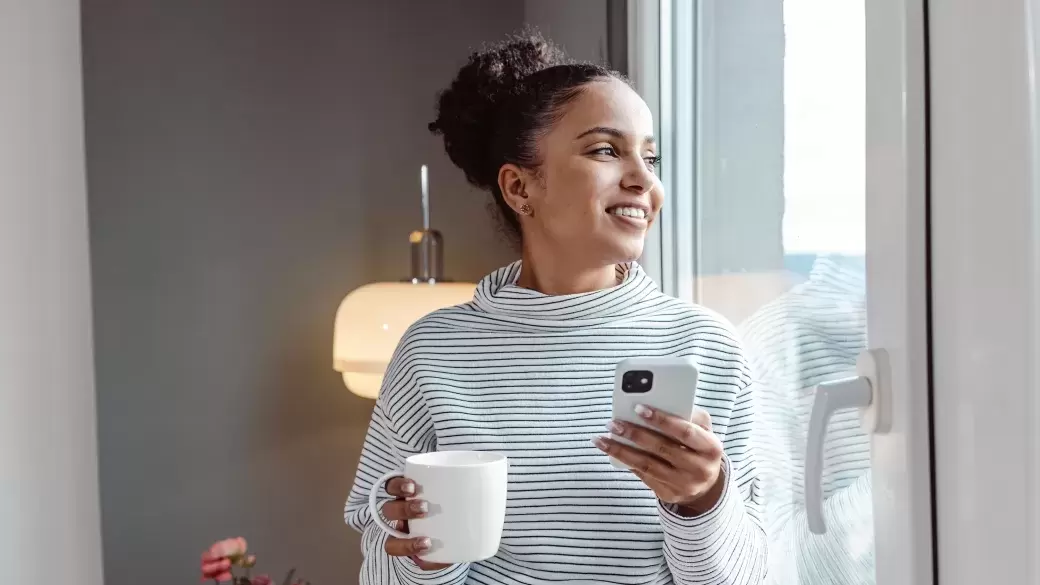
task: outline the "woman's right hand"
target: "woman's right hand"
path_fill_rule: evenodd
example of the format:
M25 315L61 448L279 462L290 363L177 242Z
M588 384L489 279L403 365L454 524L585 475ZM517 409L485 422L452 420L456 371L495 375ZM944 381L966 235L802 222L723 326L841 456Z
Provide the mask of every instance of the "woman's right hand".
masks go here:
M408 520L424 517L428 511L428 504L421 500L406 500L418 494L416 484L407 478L396 477L388 481L385 487L387 493L397 499L385 503L382 507L382 515L387 520L397 522L398 530L404 533L409 533ZM384 549L389 556L398 557L409 557L422 570L431 571L443 569L452 566L447 564L431 563L422 560L417 556L428 551L431 545L430 539L425 537L402 539L389 536Z

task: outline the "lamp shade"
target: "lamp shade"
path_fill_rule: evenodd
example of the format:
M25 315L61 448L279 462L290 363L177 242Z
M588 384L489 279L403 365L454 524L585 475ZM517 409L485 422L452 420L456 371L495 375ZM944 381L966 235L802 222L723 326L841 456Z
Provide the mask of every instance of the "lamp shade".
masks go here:
M472 300L476 284L441 282L385 282L365 285L348 294L339 307L335 320L333 358L335 371L342 372L344 383L351 392L366 398L377 398L385 370L404 332L420 318L436 310Z

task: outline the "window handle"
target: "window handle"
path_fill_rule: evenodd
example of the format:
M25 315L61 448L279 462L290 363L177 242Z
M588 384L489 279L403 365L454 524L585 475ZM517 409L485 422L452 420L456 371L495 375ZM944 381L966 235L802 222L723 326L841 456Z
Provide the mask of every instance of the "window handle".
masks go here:
M889 369L888 353L882 349L864 351L857 359L857 376L816 385L809 423L806 448L805 491L805 502L808 525L812 533L821 535L826 533L826 524L823 513L822 482L825 444L828 424L833 414L841 409L858 408L862 410L861 424L867 433L886 433L891 429Z

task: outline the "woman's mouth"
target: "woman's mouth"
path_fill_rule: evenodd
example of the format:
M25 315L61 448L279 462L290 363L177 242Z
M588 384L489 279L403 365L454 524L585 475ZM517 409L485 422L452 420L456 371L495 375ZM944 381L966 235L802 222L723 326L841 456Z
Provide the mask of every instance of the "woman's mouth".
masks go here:
M647 228L649 224L648 217L648 213L646 209L639 207L621 205L612 207L606 210L608 214L613 216L617 220L627 226L643 229Z
M616 216L634 218L644 220L646 219L647 215L646 211L642 208L626 206L616 206L606 210L611 214Z

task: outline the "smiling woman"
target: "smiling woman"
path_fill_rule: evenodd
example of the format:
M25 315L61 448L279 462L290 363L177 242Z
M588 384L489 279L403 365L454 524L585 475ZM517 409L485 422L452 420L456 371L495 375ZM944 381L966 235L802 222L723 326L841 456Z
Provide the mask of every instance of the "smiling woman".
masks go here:
M759 584L765 573L764 533L758 520L757 477L748 437L753 418L747 363L729 324L712 312L662 294L636 262L664 201L650 109L620 74L596 65L568 62L562 53L538 35L525 35L473 55L438 101L438 116L429 129L442 135L448 155L473 184L489 192L505 223L520 244L522 259L485 277L471 302L423 317L405 334L386 373L346 511L346 522L363 533L362 583L504 584L608 582L623 585L727 583L733 585ZM409 456L437 450L497 451L509 456L508 501L497 555L446 566L421 559L440 545L425 535L387 534L372 521L369 493L386 491L381 514L407 533L408 521L441 513L437 501L424 501L422 487L406 477L375 486L377 479L402 468ZM637 406L636 412L654 431L611 420L615 369L619 361L636 357L690 357L701 374L689 386L697 407L689 420ZM488 513L474 502L471 516L457 518L459 526ZM632 471L614 468L610 456L626 464ZM601 435L608 429L629 445Z
M590 292L612 283L614 264L636 260L642 252L646 230L663 204L661 185L653 170L658 161L650 110L621 74L594 64L569 62L562 52L542 38L531 35L475 55L439 99L439 116L429 129L443 135L449 158L463 170L471 183L490 192L512 236L521 243L528 269L520 278L523 286L549 286L552 293ZM543 282L549 275L548 257L554 259L550 271L570 274L565 280L577 288L555 289L560 283ZM533 256L546 256L542 262L531 262Z
M507 162L499 169L498 184L506 204L515 209L527 202L533 212L519 216L523 246L528 265L542 267L532 259L540 255L556 257L554 269L584 276L574 282L588 284L575 290L553 290L557 293L586 292L600 288L612 277L612 265L637 259L642 253L646 231L663 202L663 191L654 171L657 158L652 137L653 120L648 108L639 96L615 74L606 72L607 76L594 78L569 103L567 113L543 131L534 168ZM532 270L521 284L536 285L546 276ZM556 250L566 250L566 255L560 256Z

